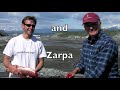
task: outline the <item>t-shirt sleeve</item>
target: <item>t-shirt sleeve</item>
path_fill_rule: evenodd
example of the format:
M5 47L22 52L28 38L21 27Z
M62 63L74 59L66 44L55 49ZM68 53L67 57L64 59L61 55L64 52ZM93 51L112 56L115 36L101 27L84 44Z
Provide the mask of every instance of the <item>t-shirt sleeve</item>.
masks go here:
M44 46L42 42L41 41L41 46L39 52L39 58L46 57L47 57L46 51Z
M13 53L14 41L12 38L10 41L9 39L9 41L6 45L3 51L3 55L4 54L8 56L12 57Z

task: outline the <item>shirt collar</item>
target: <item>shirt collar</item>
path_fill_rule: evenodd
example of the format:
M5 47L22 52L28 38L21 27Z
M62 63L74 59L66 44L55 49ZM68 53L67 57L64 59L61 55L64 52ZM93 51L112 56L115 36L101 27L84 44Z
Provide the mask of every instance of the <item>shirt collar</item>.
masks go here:
M90 35L88 38L88 43L93 44L99 39L102 33L102 30L99 30L98 34L93 38L92 39Z

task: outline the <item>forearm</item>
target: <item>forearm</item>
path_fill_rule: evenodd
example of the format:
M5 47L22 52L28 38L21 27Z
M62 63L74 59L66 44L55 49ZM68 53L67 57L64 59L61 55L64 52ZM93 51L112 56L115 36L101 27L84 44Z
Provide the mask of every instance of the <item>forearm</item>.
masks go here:
M44 59L42 58L38 60L40 61L39 62L35 69L36 72L39 72L42 68L44 65Z
M38 72L42 69L43 65L42 64L38 64L35 70L37 72Z
M3 59L3 63L6 68L9 69L10 68L12 64L10 62L10 57L5 55L4 55Z
M10 67L12 66L11 63L6 60L3 60L3 63L5 67L7 72L10 72Z
M17 65L12 65L10 62L10 57L6 55L4 55L3 59L3 63L6 68L6 71L9 72L16 73L17 71Z
M73 74L77 74L75 73L80 72L80 68L76 67L72 72Z

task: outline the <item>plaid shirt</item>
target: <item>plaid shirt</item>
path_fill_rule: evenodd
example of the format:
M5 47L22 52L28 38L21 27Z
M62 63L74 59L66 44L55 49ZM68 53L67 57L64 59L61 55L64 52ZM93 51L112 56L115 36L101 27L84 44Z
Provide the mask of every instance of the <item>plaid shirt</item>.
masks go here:
M101 30L100 30L96 38L95 38L91 40L91 39L89 36L83 43L83 47L81 51L81 53L80 62L75 66L78 67L79 67L81 71L84 71L85 78L104 78L102 77L107 78L116 78L120 77L118 71L118 47L115 41Z

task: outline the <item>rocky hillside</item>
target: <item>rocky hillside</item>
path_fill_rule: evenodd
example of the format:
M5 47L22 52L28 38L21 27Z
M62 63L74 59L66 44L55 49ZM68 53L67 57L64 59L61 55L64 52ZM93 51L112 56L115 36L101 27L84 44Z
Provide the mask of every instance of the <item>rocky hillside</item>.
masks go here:
M0 30L0 36L8 36L8 35L4 30Z

